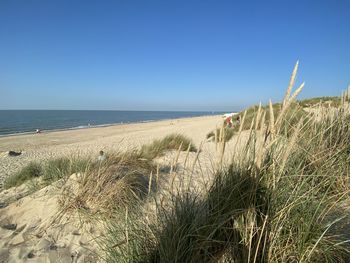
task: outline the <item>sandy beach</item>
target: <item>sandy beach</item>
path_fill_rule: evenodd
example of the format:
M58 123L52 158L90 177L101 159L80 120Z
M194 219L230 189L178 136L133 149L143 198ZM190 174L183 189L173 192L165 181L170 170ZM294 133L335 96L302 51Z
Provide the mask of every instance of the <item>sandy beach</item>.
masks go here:
M140 146L153 140L161 138L171 133L180 133L191 138L197 146L205 139L206 134L212 130L221 123L221 116L217 115L215 116L208 116L159 121L144 123L138 123L92 128L72 130L48 132L44 132L40 134L31 134L1 137L0 138L0 189L2 189L3 181L6 177L13 173L31 161L42 161L49 158L61 156L84 155L88 154L97 155L100 150L109 151L122 151L139 148ZM22 150L23 154L16 157L9 157L7 153L11 150L18 151Z
M28 195L26 185L0 191L0 203L5 204L9 197L15 200L1 209L0 224L0 262L98 262L99 246L93 240L101 235L100 229L94 225L84 224L83 229L79 218L76 214L60 215L60 210L58 205L63 183L59 181L34 193ZM215 152L215 144L206 140L206 134L220 124L222 120L221 116L210 116L142 123L76 130L62 131L28 135L10 136L0 138L0 149L2 153L0 171L2 180L31 161L43 161L52 157L82 155L97 155L101 149L107 152L118 151L124 151L136 148L155 139L159 139L171 133L180 133L191 138L197 147L202 143L201 155L202 167L205 171L210 171L213 164L202 160L209 159ZM157 161L163 164L172 162L175 152L170 152ZM9 157L7 153L10 150L22 150L23 154L17 157ZM183 159L186 154L184 151L180 156L179 162L183 164ZM69 185L74 184L75 176L71 176ZM192 162L196 154L191 152L190 158Z
M154 164L165 171L159 173L161 180L155 184L159 191L155 197L159 204L167 206L170 202L175 184L175 190L180 189L205 196L214 178L218 176L217 171L231 162L235 153L235 157L244 156L236 159L237 163L247 160L258 167L263 160L268 165L268 159L263 156L265 137L258 125L253 132L245 130L236 134L225 144L216 144L205 137L209 132L222 125L222 116L211 116L168 120L146 123L139 123L87 129L50 132L39 134L0 137L1 165L1 181L31 161L44 161L53 157L66 156L89 155L97 159L99 151L103 149L106 153L130 151L173 133L179 133L191 139L199 151L188 152L171 149L153 159ZM77 172L60 179L38 190L31 191L30 185L26 184L0 191L0 262L103 262L106 254L106 248L100 246L108 236L108 220L98 221L94 215L102 208L101 201L107 196L103 191L107 188L100 180L99 173L95 173L85 181L94 187L85 189L83 185L84 173ZM94 189L99 191L94 197L102 197L90 206L80 206L85 204L80 197ZM151 198L143 204L147 222L156 213L156 205ZM347 235L348 224L345 220L334 233ZM23 151L21 156L13 157L8 156L8 150ZM251 158L251 152L240 151L247 145L253 148L256 158ZM114 202L121 193L120 188L112 188ZM348 201L338 205L347 215ZM311 116L315 116L315 125L323 119L317 119L317 112L310 112ZM239 190L234 180L235 185L228 188L235 193ZM279 142L284 143L287 138L280 134ZM227 200L227 195L220 195L218 200ZM244 174L244 183L248 182L249 174ZM138 167L142 158L137 157L136 161ZM113 247L122 243L107 243ZM291 149L296 153L298 148L294 145ZM228 189L226 182L221 189ZM69 205L73 205L71 210L66 210ZM172 173L173 166L176 171ZM297 221L300 216L296 214ZM149 187L148 193L152 193ZM251 209L249 204L247 211Z

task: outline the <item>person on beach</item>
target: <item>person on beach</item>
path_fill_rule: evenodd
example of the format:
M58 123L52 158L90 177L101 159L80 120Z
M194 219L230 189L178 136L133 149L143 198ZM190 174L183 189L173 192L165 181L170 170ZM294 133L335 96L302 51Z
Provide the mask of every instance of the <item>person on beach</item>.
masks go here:
M232 118L233 117L229 116L225 119L225 126L231 128L233 123L232 122Z
M239 114L236 119L237 126L238 125L239 125L241 121L240 116Z
M104 162L102 161L106 160L106 156L104 152L104 151L101 150L99 153L98 160L100 162Z
M36 129L36 133L38 134L42 132L41 131L40 129Z

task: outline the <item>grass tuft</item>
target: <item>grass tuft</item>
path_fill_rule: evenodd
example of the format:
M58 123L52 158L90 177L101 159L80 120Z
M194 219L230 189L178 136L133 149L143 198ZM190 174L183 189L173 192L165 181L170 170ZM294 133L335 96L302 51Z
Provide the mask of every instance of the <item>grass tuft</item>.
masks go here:
M91 162L89 158L75 157L67 158L69 157L57 157L59 158L50 159L42 163L32 162L25 166L17 173L8 177L5 181L4 185L5 189L20 185L35 178L41 179L42 180L34 184L39 188L50 184L53 182L68 176L74 173L85 172L92 168L91 166Z
M232 128L225 127L224 130L224 136L223 141L227 142L231 140L234 135L235 135L236 131ZM212 131L207 134L206 138L209 139L211 138L215 140L215 131ZM216 131L218 137L219 137L221 130L220 128L217 128Z
M53 159L47 161L44 166L44 172L42 178L45 184L49 184L53 182L76 173L89 171L90 166L91 162L88 158L72 157L74 158L62 157L57 158Z
M42 166L38 163L36 162L32 162L27 165L23 167L20 171L13 175L7 178L6 179L4 183L4 188L7 189L13 187L18 186L26 182L27 181L37 177L41 176L43 172Z
M119 153L111 153L105 161L96 163L87 171L81 174L75 184L67 184L60 202L61 206L66 210L79 209L83 209L100 214L111 214L115 211L127 207L134 207L146 199L150 191L153 192L155 189L154 177L150 179L150 173L156 173L156 169L152 162L143 158L140 158L139 154L136 150L135 152Z
M198 151L197 150L193 142L188 138L180 134L172 134L167 136L160 140L154 140L151 144L145 145L143 145L140 151L140 156L145 159L152 160L157 157L162 156L166 151L171 150L178 150L185 151L189 149L192 152ZM181 149L180 147L181 144Z

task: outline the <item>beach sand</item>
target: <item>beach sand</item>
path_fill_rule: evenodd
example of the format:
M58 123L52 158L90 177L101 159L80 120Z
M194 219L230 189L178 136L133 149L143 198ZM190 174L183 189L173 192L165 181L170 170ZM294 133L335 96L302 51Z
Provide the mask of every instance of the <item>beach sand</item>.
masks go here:
M207 133L215 128L215 126L220 126L222 121L221 116L205 116L203 117L198 117L159 121L144 123L138 123L118 125L103 127L81 129L51 132L44 132L40 134L32 134L0 137L0 190L2 189L3 181L6 177L15 172L31 161L42 161L54 157L63 156L92 155L97 155L100 150L107 152L116 151L124 151L138 148L144 144L150 142L155 139L160 139L165 136L172 133L180 133L191 138L197 146L205 139ZM10 150L18 151L22 150L23 154L16 157L11 157L7 155Z
M81 220L77 214L61 214L58 202L64 186L60 180L36 192L30 194L27 185L0 191L0 262L97 262L101 249L95 241L102 235L102 229L95 225L81 224ZM41 161L54 157L63 156L90 155L97 156L101 149L107 152L136 149L143 145L172 133L179 133L191 138L198 148L202 144L198 167L201 171L193 174L194 187L200 188L201 181L207 181L202 176L211 175L216 152L215 143L207 141L206 134L222 124L221 116L203 117L187 118L146 123L141 123L75 130L51 132L36 134L2 137L0 139L0 150L2 154L0 158L0 172L2 180L31 161ZM172 163L176 154L175 150L155 160L162 165L168 165ZM9 157L7 153L10 150L22 150L23 154L17 157ZM179 159L179 164L183 163L186 152L181 152ZM195 163L196 153L191 153L189 163ZM69 180L73 182L77 175L72 175Z

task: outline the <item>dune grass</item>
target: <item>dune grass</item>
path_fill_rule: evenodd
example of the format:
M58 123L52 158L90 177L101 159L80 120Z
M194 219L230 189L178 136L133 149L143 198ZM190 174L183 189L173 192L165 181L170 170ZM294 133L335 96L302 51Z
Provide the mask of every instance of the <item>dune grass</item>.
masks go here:
M103 214L109 214L118 209L137 204L154 192L156 183L159 178L159 171L153 162L153 159L164 154L168 150L184 150L193 151L197 149L189 138L179 134L171 134L160 140L156 140L149 145L145 145L138 151L132 151L121 153L109 153L106 160L102 162L79 156L65 157L60 157L47 160L41 164L33 163L23 168L21 172L8 178L6 185L8 187L17 186L29 180L34 177L40 177L40 182L35 184L35 188L39 189L56 181L62 179L68 180L71 175L75 173L80 173L78 180L72 184L66 184L60 203L64 210L79 209L88 209Z
M236 132L240 129L240 125L242 130L249 130L252 126L255 130L260 129L262 125L269 125L271 116L278 116L282 111L282 107L283 107L282 103L271 103L271 107L270 105L261 106L263 105L256 105L249 108L243 111L238 114L242 117L245 115L245 121L239 125L235 126L234 129ZM284 120L279 127L283 132L287 135L298 122L301 118L306 118L308 114L296 101L291 101L287 111L282 114L287 114L283 118ZM273 115L270 112L272 111Z
M306 99L298 101L299 105L303 107L314 107L321 103L323 103L329 105L333 107L339 107L341 102L341 101L340 97L334 97L324 96L326 97L321 97Z
M169 260L168 262L214 262L219 260L227 248L230 247L235 260L242 263L243 255L248 252L248 248L242 244L242 235L237 228L233 227L233 223L253 207L259 207L259 210L265 211L264 203L267 194L256 179L246 174L242 174L232 167L227 170L216 174L213 183L204 199L199 196L187 193L182 194L174 197L172 205L173 209L168 212L161 213L158 222L160 222L160 231L157 235L156 246L149 258L156 258L155 262L163 262ZM152 260L147 259L146 262L152 262Z
M22 184L27 181L40 176L42 175L43 171L41 164L40 164L36 162L30 162L29 164L23 167L20 171L9 177L5 179L4 186L5 189L9 189L9 188L18 186Z
M223 132L223 141L227 142L231 140L234 135L235 135L236 131L232 128L225 127L223 130L219 128L216 129L216 133L217 141L219 138L221 133ZM215 130L210 132L209 132L206 137L208 139L213 138L211 139L215 140Z
M179 150L184 151L188 150L193 152L197 150L193 142L188 138L180 134L170 134L160 140L155 140L151 143L146 145L143 145L140 151L140 155L141 157L149 160L153 160L153 159L162 155L167 151L170 150Z
M72 175L73 173L86 172L91 168L91 161L89 158L81 157L59 157L57 158L51 159L44 163L43 168L44 172L42 178L46 185L63 178Z
M119 211L127 208L134 209L144 202L147 198L151 197L158 187L161 180L160 175L160 171L154 163L153 159L162 155L169 150L183 150L194 151L196 148L191 140L184 136L179 134L171 134L160 140L156 140L149 144L142 146L140 150L133 150L135 151L109 153L108 158L104 161L93 164L87 171L80 176L77 187L73 190L68 184L60 201L61 207L65 210L89 210L89 216L93 213L105 217L116 216L114 211Z
M81 209L89 210L90 214L111 215L114 211L128 207L134 207L155 190L155 183L157 170L154 164L150 161L140 157L137 151L122 153L111 153L105 161L97 163L89 170L81 174L74 184L66 184L64 192L60 201L61 206L64 210Z
M282 103L273 107L266 108L264 114L261 106L250 111L242 122L248 121L249 137L242 147L234 147L232 160L228 167L224 166L216 168L211 185L204 193L186 190L171 192L166 205L159 203L155 214L139 209L122 213L124 217L117 221L112 221L108 229L109 234L106 242L107 262L348 262L349 252L345 243L349 236L335 234L333 230L342 225L347 214L337 217L335 212L342 208L340 204L348 197L350 184L348 179L350 144L349 129L350 113L346 104L341 104L336 111L325 112L319 120L314 115L306 114L295 102L296 95L301 91L303 85L292 93L297 66L296 64L285 98Z
M74 157L61 157L50 159L41 163L37 162L32 162L25 166L18 172L6 178L4 185L5 189L13 187L18 186L34 179L40 179L40 181L37 185L39 189L44 186L51 184L53 182L68 176L74 173L85 172L91 168L91 160L88 158L76 156Z

